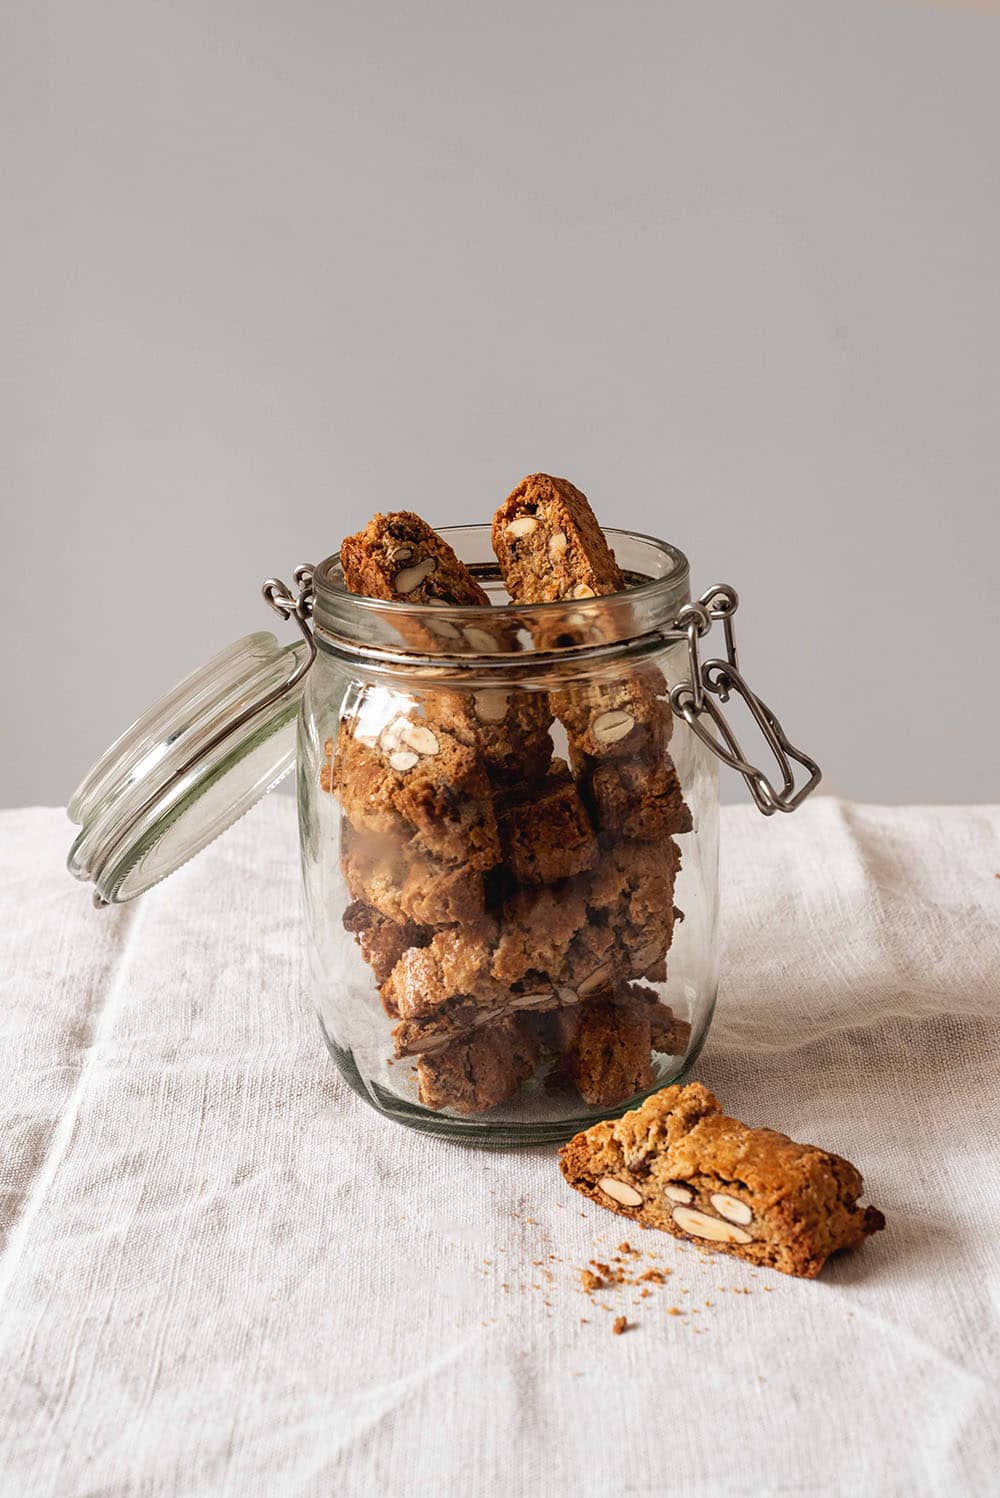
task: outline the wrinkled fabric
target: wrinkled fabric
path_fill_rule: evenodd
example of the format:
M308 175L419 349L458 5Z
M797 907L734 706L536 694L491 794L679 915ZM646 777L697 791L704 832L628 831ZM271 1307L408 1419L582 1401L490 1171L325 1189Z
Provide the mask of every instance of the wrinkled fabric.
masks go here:
M382 1120L346 1087L326 1054L310 1009L293 803L273 797L174 877L130 907L97 912L62 867L72 829L57 810L13 811L0 815L0 1490L5 1498L125 1498L129 1495L535 1494L943 1494L997 1492L1000 1433L997 993L1000 988L1000 808L884 809L819 798L785 819L727 807L722 831L723 973L719 1010L697 1073L735 1115L819 1143L856 1161L889 1229L806 1283L693 1250L600 1211L563 1185L551 1147L492 1154L423 1137ZM645 1299L617 1288L605 1300L635 1326L612 1337L611 1314L583 1295L577 1270L626 1239L674 1273Z

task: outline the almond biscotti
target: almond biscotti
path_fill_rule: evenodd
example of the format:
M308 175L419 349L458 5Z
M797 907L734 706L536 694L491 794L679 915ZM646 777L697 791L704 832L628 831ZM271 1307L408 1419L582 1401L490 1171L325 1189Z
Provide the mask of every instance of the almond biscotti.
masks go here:
M561 1171L573 1187L601 1205L643 1224L794 1276L814 1278L831 1255L856 1246L886 1225L883 1215L873 1207L858 1207L864 1181L855 1167L843 1158L766 1128L752 1128L725 1115L717 1099L699 1083L665 1088L619 1120L605 1120L573 1138L560 1152Z

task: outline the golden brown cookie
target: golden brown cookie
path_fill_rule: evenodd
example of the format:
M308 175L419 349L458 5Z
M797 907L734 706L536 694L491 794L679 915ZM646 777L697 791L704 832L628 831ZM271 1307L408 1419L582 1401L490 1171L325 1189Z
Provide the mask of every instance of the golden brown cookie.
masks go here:
M516 603L528 604L600 596L624 590L624 577L585 496L566 479L534 473L521 481L495 513L491 538L509 594Z
M340 557L345 583L351 592L375 599L421 603L441 602L452 605L489 606L489 597L448 544L414 512L402 511L375 515L364 530L342 540Z
M698 1084L664 1089L618 1121L605 1121L578 1135L560 1151L561 1170L570 1184L594 1201L640 1223L791 1275L814 1278L832 1253L858 1245L886 1224L878 1210L856 1205L864 1184L856 1167L840 1157L768 1129L755 1129L724 1115L716 1097Z

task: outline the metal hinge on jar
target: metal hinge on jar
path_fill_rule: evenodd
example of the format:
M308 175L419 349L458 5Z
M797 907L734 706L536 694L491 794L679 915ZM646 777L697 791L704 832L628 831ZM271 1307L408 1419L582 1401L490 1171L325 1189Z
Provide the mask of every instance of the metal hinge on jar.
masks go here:
M793 812L821 781L819 764L791 743L775 714L749 686L739 669L733 618L740 602L735 588L719 583L702 594L698 601L684 606L677 615L677 629L666 637L687 640L691 677L675 686L669 695L673 710L722 762L742 775L760 812L768 817L776 811ZM726 703L734 692L745 702L776 761L782 778L780 789L746 757L734 731L719 703ZM722 621L727 657L701 661L699 645L716 621ZM808 771L808 780L796 790L793 763ZM704 722L707 717L715 727L717 734Z

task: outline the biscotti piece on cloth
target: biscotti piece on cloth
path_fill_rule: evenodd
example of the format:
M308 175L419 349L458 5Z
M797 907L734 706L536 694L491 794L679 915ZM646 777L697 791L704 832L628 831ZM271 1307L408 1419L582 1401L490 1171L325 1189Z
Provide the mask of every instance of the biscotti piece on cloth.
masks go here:
M811 1145L800 1144L773 1130L750 1127L724 1115L717 1099L699 1083L665 1088L618 1121L606 1120L575 1136L560 1152L561 1171L572 1186L601 1205L640 1223L791 1275L814 1279L832 1253L857 1246L886 1224L876 1208L856 1205L863 1188L862 1176L850 1162Z

